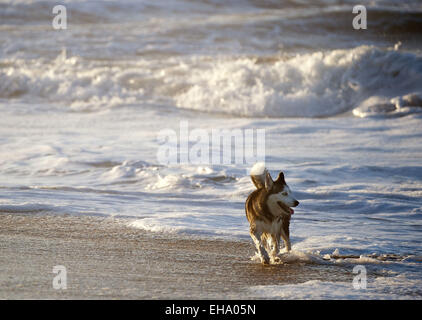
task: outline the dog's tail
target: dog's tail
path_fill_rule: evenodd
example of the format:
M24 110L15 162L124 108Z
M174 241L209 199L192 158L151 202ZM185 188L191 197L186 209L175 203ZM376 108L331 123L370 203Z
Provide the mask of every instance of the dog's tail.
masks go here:
M258 190L265 187L265 181L267 173L268 172L263 162L257 162L252 168L250 172L251 177L252 181Z

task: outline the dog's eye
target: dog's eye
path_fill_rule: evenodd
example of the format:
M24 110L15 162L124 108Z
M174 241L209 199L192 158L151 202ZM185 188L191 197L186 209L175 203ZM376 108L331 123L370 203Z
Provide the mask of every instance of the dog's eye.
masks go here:
M289 194L287 192L283 192L282 194L283 196L287 196Z

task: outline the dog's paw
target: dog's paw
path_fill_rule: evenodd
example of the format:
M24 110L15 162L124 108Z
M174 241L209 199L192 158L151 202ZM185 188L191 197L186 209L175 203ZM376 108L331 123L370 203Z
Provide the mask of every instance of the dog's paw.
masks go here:
M282 262L283 261L279 258L281 257L276 256L272 256L274 257L271 257L271 264L281 264Z

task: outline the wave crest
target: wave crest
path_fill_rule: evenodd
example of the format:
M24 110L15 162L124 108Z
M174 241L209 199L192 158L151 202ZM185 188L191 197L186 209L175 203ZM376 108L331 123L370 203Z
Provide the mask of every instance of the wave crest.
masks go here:
M73 110L96 110L121 105L165 104L179 108L249 117L325 117L332 116L358 108L355 114L359 116L369 114L361 109L367 107L367 101L376 97L385 101L395 99L401 103L394 103L394 108L372 108L370 112L381 113L390 112L410 99L413 107L420 99L418 92L422 86L422 57L392 49L382 49L370 46L361 46L356 48L302 54L291 57L237 57L231 56L209 57L201 56L187 57L173 57L154 62L150 60L124 61L96 61L68 55L65 50L51 62L46 59L24 60L14 58L3 62L0 71L0 98L15 99L33 102L50 102L68 106Z

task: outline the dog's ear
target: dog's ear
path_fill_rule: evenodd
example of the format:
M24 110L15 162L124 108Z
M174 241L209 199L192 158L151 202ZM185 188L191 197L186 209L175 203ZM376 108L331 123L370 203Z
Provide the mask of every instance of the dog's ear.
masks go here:
M265 189L266 187L267 191L270 191L272 188L274 183L271 176L269 172L267 170L265 178Z
M284 174L281 170L276 181L279 183L284 184L286 184Z

